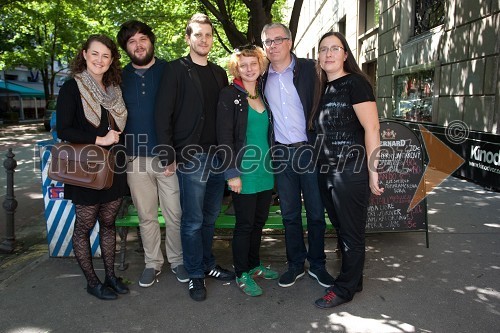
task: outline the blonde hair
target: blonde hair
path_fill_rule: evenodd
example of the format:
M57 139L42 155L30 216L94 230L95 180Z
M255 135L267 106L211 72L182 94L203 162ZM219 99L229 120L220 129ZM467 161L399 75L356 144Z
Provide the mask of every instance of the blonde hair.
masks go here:
M253 45L247 45L235 49L230 58L228 62L228 70L230 74L235 78L239 79L240 75L238 71L238 66L239 60L241 56L248 57L256 57L258 61L260 67L261 75L267 69L268 63L268 59L266 58L266 54L264 50L260 47Z

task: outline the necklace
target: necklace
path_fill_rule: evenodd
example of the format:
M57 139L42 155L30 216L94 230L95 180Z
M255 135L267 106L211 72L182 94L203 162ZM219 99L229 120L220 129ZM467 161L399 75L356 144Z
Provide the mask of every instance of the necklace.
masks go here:
M259 97L259 93L257 88L256 91L255 95L251 95L248 91L249 90L245 90L245 94L246 92L247 94L250 99L254 99L254 100L258 98Z

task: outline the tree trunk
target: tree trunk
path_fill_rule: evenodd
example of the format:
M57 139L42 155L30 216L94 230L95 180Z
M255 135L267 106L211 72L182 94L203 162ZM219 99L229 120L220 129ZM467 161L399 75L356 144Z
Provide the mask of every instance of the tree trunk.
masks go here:
M249 20L246 35L238 30L231 17L231 13L228 10L227 2L223 0L216 0L217 7L209 0L199 0L211 14L212 13L221 24L232 47L235 48L247 43L254 43L258 45L262 45L261 36L261 32L264 25L272 22L271 8L276 0L263 0L259 1L253 0L243 0L249 11ZM292 32L292 37L294 40L297 30L298 22L303 0L295 0L289 25Z
M303 0L295 0L294 3L292 11L291 18L290 16L289 28L292 34L292 38L294 44L295 42L295 38L297 33L298 25L301 9L303 4ZM293 45L292 48L293 50Z
M255 1L250 1L247 6L249 9L249 20L247 37L248 41L257 45L262 45L261 35L262 29L268 23L272 22L271 7L265 7L261 2Z
M49 76L47 68L41 68L39 69L42 76L43 88L44 88L45 100L47 104L48 102L50 97L49 84Z

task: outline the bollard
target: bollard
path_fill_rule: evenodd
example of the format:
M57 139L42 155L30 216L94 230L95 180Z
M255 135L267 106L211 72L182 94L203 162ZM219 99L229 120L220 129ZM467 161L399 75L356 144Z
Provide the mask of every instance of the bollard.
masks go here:
M11 253L14 251L15 243L14 220L14 214L18 204L15 198L14 193L14 170L18 164L14 158L15 154L12 153L12 148L9 148L8 152L6 155L7 158L4 162L4 166L7 174L6 178L7 190L5 199L3 203L3 207L6 212L6 236L3 241L0 245L0 252L5 253Z

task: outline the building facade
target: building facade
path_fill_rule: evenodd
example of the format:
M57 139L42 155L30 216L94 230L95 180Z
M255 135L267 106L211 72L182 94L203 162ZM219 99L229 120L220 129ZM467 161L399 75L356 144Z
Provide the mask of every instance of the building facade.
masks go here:
M0 124L5 123L15 123L19 121L32 121L43 120L47 103L45 96L41 74L37 71L32 71L22 65L12 69L0 71ZM57 97L59 90L68 74L68 70L56 62L54 66L57 73L55 78L54 91L54 96Z
M466 159L466 163L458 170L457 174L494 188L500 188L500 78L499 61L500 39L500 0L363 0L351 1L329 0L304 1L295 42L295 50L298 56L317 59L318 38L325 32L338 31L344 34L360 66L370 77L375 88L380 118L404 122L411 127L421 124L439 136L454 150ZM460 143L446 141L446 132L450 127L467 132L467 139ZM485 152L479 161L477 151ZM476 162L482 162L480 168L475 168Z

